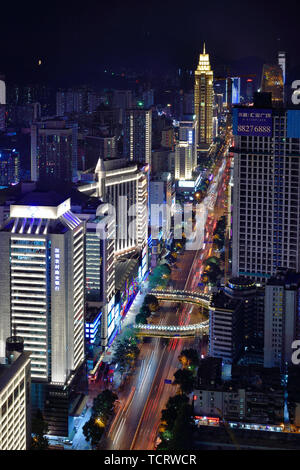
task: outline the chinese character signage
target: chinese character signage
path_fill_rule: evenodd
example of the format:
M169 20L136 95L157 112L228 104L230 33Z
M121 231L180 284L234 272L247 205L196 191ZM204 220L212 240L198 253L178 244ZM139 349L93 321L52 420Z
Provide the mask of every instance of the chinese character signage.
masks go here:
M251 136L272 137L272 110L268 109L242 108L235 108L233 118L233 131L234 135L247 136Z

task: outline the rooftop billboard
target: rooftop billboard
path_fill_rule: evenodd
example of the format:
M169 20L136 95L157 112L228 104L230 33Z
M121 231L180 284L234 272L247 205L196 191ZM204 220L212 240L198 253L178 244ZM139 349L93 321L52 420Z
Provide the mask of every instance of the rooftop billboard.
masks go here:
M242 108L234 108L233 113L233 131L234 135L243 136L251 136L272 137L272 109L266 109L248 108L244 107Z

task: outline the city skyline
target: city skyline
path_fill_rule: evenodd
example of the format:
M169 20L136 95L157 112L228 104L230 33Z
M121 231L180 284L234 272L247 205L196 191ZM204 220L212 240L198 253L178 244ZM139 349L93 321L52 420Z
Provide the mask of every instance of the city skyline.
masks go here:
M289 0L283 8L271 1L261 3L257 0L240 3L236 0L226 3L221 2L198 4L195 0L186 8L182 8L180 3L176 1L160 4L155 1L141 6L134 1L124 4L118 1L103 6L97 2L91 1L83 8L65 3L52 2L41 10L34 8L34 1L25 6L19 5L17 11L12 11L10 6L5 5L1 18L0 38L2 42L8 41L10 45L9 52L2 48L0 56L1 72L6 74L12 81L25 80L34 82L40 79L70 84L70 74L83 83L103 79L103 73L105 69L117 72L122 68L139 68L143 70L157 70L169 68L185 68L193 70L197 64L197 57L204 41L210 51L214 51L212 61L213 70L229 66L239 72L250 73L247 69L247 61L272 62L276 50L285 50L289 58L290 70L296 73L300 65L297 53L297 20L294 14L296 2ZM209 18L208 22L201 21L202 17Z
M104 463L116 462L115 450L128 453L125 463L178 463L186 458L195 465L207 450L300 449L300 63L298 53L298 5L290 0L280 5L270 1L192 2L184 4L178 0L146 3L112 1L107 4L89 0L82 4L54 1L41 6L30 2L17 8L2 7L0 25L0 194L0 450L104 450L112 455ZM143 450L145 459L131 457L134 450Z

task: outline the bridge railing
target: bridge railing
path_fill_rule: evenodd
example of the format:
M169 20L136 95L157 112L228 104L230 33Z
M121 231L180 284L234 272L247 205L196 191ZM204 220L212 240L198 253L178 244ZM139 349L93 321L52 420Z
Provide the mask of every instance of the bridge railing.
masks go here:
M211 295L203 294L195 292L186 291L178 290L152 290L151 293L159 298L160 297L166 297L182 299L189 299L197 301L202 301L209 303L211 299Z
M135 324L134 327L135 329L144 330L160 331L165 332L173 332L171 331L177 332L192 331L196 331L204 329L207 329L209 325L209 320L196 324L188 325L169 325L171 326L165 325L141 324Z

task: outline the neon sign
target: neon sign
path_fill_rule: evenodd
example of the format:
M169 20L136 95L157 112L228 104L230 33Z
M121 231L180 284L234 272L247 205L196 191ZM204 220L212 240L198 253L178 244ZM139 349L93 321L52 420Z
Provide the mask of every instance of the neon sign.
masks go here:
M59 291L60 289L60 250L59 248L55 248L55 258L54 263L55 261L54 271L54 275L55 291Z

